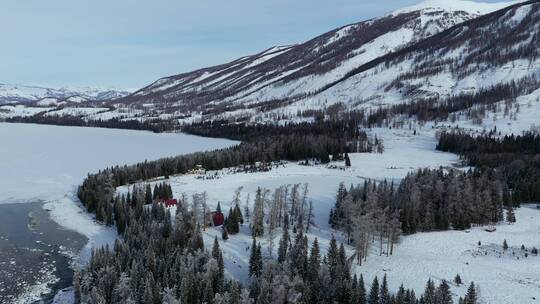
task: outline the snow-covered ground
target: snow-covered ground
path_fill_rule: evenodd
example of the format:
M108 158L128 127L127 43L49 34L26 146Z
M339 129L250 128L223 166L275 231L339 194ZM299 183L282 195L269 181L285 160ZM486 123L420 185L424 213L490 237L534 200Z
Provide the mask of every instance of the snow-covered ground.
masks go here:
M355 269L370 280L376 275L381 276L387 273L390 287L395 290L402 284L419 292L423 291L426 282L429 277L438 284L443 280L452 281L456 274L460 275L464 283L460 286L451 286L453 292L463 297L471 280L480 286L481 303L514 304L536 303L540 297L540 257L531 255L531 247L540 248L540 210L531 204L516 210L516 224L500 224L496 226L496 231L492 233L485 231L485 227L479 227L466 231L454 231L423 233L403 237L393 256L389 257L372 254L364 265ZM501 246L506 238L509 248L505 253ZM520 250L523 244L528 251L528 257L524 257L525 251Z
M380 256L375 248L362 267L355 266L355 271L362 274L369 283L375 275L381 276L387 272L390 286L394 291L402 284L421 293L429 277L438 283L443 279L451 281L458 272L466 285L472 281L480 286L483 303L532 303L532 297L540 295L540 257L530 256L525 259L519 247L523 244L530 250L533 246L540 247L540 210L530 207L525 207L516 211L517 223L513 225L500 224L495 233L487 233L480 227L467 232L452 231L444 232L424 233L403 237L392 257ZM360 183L365 179L389 179L397 181L415 169L427 167L453 166L459 162L458 156L452 154L437 152L435 148L434 129L425 128L416 135L410 130L373 129L373 133L384 140L386 151L382 154L351 154L352 168L344 168L341 163L332 163L339 168L333 170L327 166L303 166L296 163L286 163L268 172L258 173L233 173L227 169L214 172L207 172L206 176L218 175L217 179L204 179L199 175L172 176L169 181L177 198L184 192L189 195L204 191L208 193L208 204L211 209L216 207L219 201L226 214L232 203L233 192L242 186L241 197L243 207L249 193L252 205L256 189L262 187L271 190L282 185L304 183L309 183L309 200L314 201L315 225L307 235L310 241L318 237L322 252L326 252L332 234L342 241L340 233L331 229L328 224L329 211L333 206L338 184L343 181L347 185ZM207 228L204 234L205 243L209 249L216 235L223 251L226 268L229 275L245 283L249 281L248 276L249 250L252 240L246 223L238 235L230 235L227 241L221 240L221 228ZM269 240L266 236L260 240L265 256L269 255ZM455 296L465 294L466 286L451 286ZM498 257L504 238L509 242L511 249ZM275 259L281 231L275 232L273 255ZM120 187L117 192L125 193L128 187ZM352 248L347 247L350 256L354 253ZM156 180L151 183L157 183L163 180ZM478 246L478 240L483 246ZM510 251L515 251L515 257Z
M55 109L52 107L27 107L23 105L12 106L10 105L6 105L4 106L0 106L0 118L15 117L25 117L32 116L39 113L50 110Z
M96 223L91 215L85 212L75 196L76 189L86 175L112 165L128 164L198 151L211 150L232 145L236 143L228 140L204 138L182 134L157 134L148 132L91 128L65 127L25 124L16 124L0 123L0 185L0 204L45 201L45 208L50 211L51 218L63 226L78 232L89 238L89 243L81 254L81 262L87 260L91 247L113 242L116 236L115 230Z

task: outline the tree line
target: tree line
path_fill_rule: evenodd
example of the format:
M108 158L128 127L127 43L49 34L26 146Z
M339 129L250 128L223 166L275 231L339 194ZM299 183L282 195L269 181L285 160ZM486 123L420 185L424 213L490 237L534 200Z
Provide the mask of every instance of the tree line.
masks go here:
M358 129L359 121L351 116L349 119L339 120L321 120L313 122L287 123L283 125L275 124L261 124L235 123L230 123L225 120L216 121L212 120L187 125L182 127L182 131L192 134L207 137L227 138L229 139L246 141L266 136L301 135L316 135L335 134L347 138L357 138L361 140L367 140L367 135Z
M379 254L391 255L401 233L412 234L417 232L440 231L451 229L461 230L470 228L472 224L489 224L498 222L504 219L503 203L509 195L509 189L505 187L504 180L497 172L476 169L465 172L454 170L447 172L443 169L422 169L416 172L410 173L397 185L387 181L379 182L368 181L348 189L341 183L337 193L335 207L331 210L330 221L331 226L346 231L348 242L355 246L358 265L366 260L372 246L377 246ZM509 208L508 213L514 212Z
M420 121L441 121L446 120L451 117L452 113L458 113L467 114L473 106L485 106L492 105L505 100L511 103L515 102L518 96L529 94L533 92L538 86L539 80L534 76L528 76L518 80L513 80L507 83L502 83L481 89L473 93L463 93L445 98L422 98L385 108L380 108L375 111L368 114L364 122L364 126L382 126L389 123L389 120L397 116L414 117Z
M88 127L135 130L143 130L158 133L176 130L178 127L174 121L167 121L159 119L140 120L134 119L125 120L116 117L109 119L85 119L81 117L72 115L42 115L43 113L41 115L9 117L5 119L5 122L18 123L29 123L49 125Z
M500 136L496 129L489 132L476 136L457 131L444 132L440 134L437 149L443 151L459 154L466 164L488 170L494 170L503 178L504 189L508 189L509 193L506 198L505 203L516 206L523 202L535 202L540 201L540 134L532 132L526 132L521 135L510 135Z

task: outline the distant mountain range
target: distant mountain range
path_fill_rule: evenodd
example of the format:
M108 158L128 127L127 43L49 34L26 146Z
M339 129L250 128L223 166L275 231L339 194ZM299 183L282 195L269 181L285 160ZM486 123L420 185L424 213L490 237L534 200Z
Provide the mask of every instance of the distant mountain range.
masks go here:
M21 103L43 105L55 105L69 103L79 103L89 101L93 101L112 100L129 95L132 92L125 90L89 88L74 89L60 88L51 88L47 87L23 85L5 84L0 83L0 104L13 103Z

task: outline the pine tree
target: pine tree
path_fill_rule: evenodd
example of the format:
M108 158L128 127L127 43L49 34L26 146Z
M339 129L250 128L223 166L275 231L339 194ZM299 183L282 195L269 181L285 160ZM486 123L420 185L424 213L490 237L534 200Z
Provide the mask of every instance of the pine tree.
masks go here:
M224 262L221 250L220 249L218 240L216 235L215 239L214 237L214 242L212 250L212 257L217 261L218 267L218 272L215 285L217 285L215 291L217 292L221 292L223 287L224 277Z
M515 223L516 221L515 213L513 208L512 207L508 207L506 215L506 220L510 223Z
M460 285L462 284L462 280L459 274L456 274L455 278L454 279L454 283L459 286Z
M264 201L261 188L258 188L256 194L253 213L251 226L252 236L257 237L264 235Z
M165 216L163 222L162 231L162 235L164 238L168 238L171 235L172 231L173 227L172 229L171 215L169 210L168 209L165 213Z
M223 227L222 232L222 238L223 240L227 240L229 239L228 232L226 227Z
M428 304L437 304L436 301L436 291L434 283L431 279L429 279L426 285L425 290L423 296L424 300L423 303Z
M309 297L311 303L319 303L322 301L319 297L320 281L319 283L320 262L321 264L320 257L320 250L317 237L313 242L309 258L307 272L307 282L306 286L310 292Z
M478 299L477 298L476 288L474 282L471 282L467 291L466 295L464 299L464 303L467 304L476 304Z
M396 297L394 303L399 304L403 304L408 303L407 298L407 294L404 288L403 284L401 284L396 295Z
M436 304L453 304L452 296L450 291L450 287L446 280L443 280L439 286L436 293Z
M255 238L253 238L251 249L249 264L249 273L250 277L259 277L262 271L262 254L260 244L258 245Z
M379 300L379 304L390 304L390 295L388 289L387 277L385 273L382 283L380 287Z
M348 153L345 153L345 166L347 167L351 167L351 163Z
M347 191L343 182L342 181L339 185L338 190L336 197L335 207L332 209L329 221L330 225L334 228L338 227L341 223L340 222L343 217L343 203L347 195Z
M308 266L308 281L312 283L316 283L318 281L318 277L320 268L320 250L318 240L316 237L314 241L313 241L309 259Z
M357 291L356 290L358 302L355 304L365 304L367 303L366 294L365 283L362 275L361 274L358 282Z
M257 246L256 255L257 253L256 265L254 274L258 277L261 275L263 268L263 263L262 252L260 242Z
M330 275L332 281L336 281L338 272L339 271L338 266L339 253L336 240L334 236L332 236L332 240L331 238L330 244L326 257L326 262L328 266Z
M219 200L218 203L216 210L217 213L222 213L222 211L221 206Z
M244 222L243 216L241 210L239 206L239 204L236 204L234 208L235 217L236 217L238 223L243 224Z
M343 244L341 244L340 247L338 255L338 261L340 272L344 280L349 280L351 276L350 271L349 265L348 263L346 254L345 249Z
M239 233L240 228L239 227L237 214L232 207L229 210L229 215L225 222L225 227L227 228L227 232L233 235Z
M508 248L508 245L506 239L504 239L503 244L503 249L505 252Z
M152 190L150 184L148 184L146 185L145 196L145 203L147 204L151 204L153 200Z
M370 291L368 300L368 304L379 304L379 285L377 277L375 277L372 283Z
M278 262L282 264L287 258L287 252L289 245L290 240L288 228L288 213L285 213L284 219L285 217L282 236L279 243L278 252Z

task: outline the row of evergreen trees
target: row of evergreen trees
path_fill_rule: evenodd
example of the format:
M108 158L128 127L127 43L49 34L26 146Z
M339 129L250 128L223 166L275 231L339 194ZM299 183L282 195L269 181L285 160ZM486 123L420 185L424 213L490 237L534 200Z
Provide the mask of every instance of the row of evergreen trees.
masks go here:
M510 189L510 194L504 202L516 206L523 202L535 202L540 201L540 133L527 132L522 135L513 135L499 136L496 129L476 137L463 132L444 132L440 135L437 149L458 154L468 165L496 171L503 179L505 188Z
M362 140L367 140L367 134L357 129L361 121L357 118L353 116L348 116L343 119L321 120L309 123L308 122L279 124L259 124L237 123L231 123L225 120L211 120L183 126L182 131L188 133L208 137L227 138L235 140L249 141L263 137L281 136L290 135L318 135L333 134L350 139L355 138Z
M434 170L422 169L416 172L408 174L397 186L386 181L380 183L369 181L347 190L342 183L338 189L335 206L331 212L330 223L333 227L345 230L349 241L355 244L358 264L367 258L371 245L378 242L379 254L392 254L394 245L401 233L411 234L422 231L427 231L470 228L472 224L484 224L495 223L503 220L503 203L509 196L509 191L500 175L492 170L471 170L464 172L453 170L447 172L442 169Z
M32 116L24 116L10 117L5 119L6 122L19 123L31 123L49 125L71 126L84 127L91 127L117 129L142 130L151 131L157 133L176 130L178 127L174 120L168 121L157 119L152 119L140 121L136 119L124 120L122 116L104 120L100 119L85 119L79 116L67 115L44 115L48 113L45 111Z

